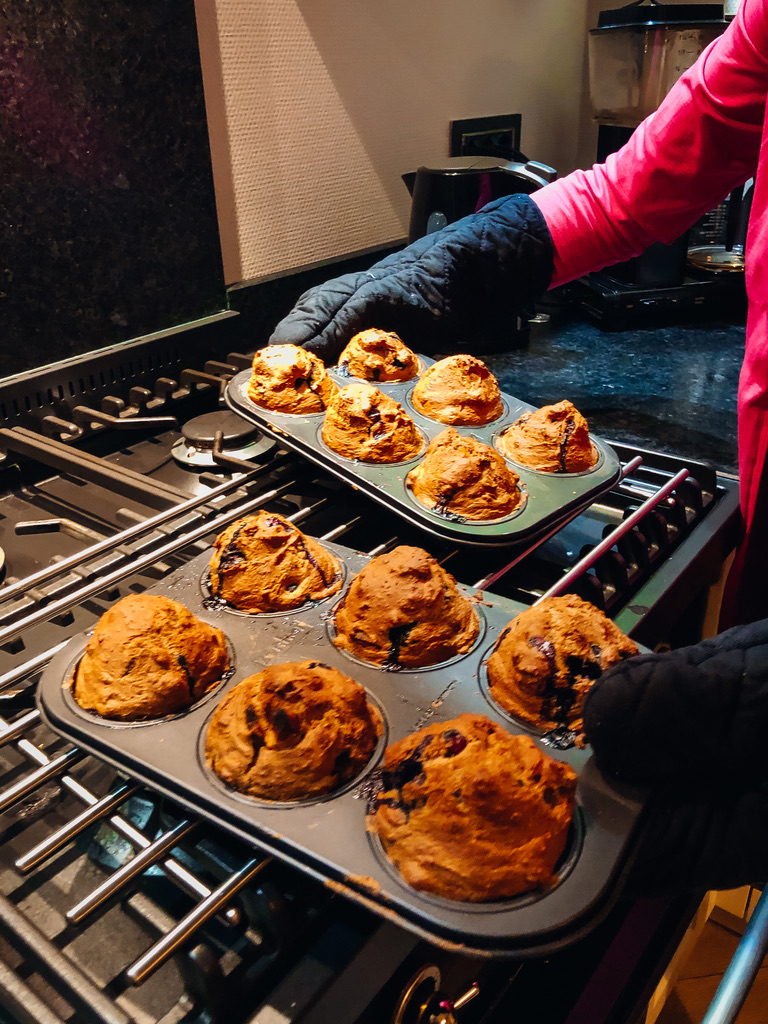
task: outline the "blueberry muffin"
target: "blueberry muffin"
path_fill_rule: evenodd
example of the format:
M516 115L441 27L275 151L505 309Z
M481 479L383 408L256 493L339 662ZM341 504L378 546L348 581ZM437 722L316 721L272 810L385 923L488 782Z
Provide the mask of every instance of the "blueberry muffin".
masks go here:
M407 482L417 500L422 504L440 514L478 521L498 519L510 515L520 504L522 500L518 477L494 449L472 437L462 435L451 426L431 440L419 465L408 474Z
M452 425L483 425L496 419L504 412L498 382L482 361L473 356L462 354L445 358L429 366L414 388L412 398L414 408L429 418Z
M109 719L134 720L157 718L182 711L197 701L231 672L225 636L222 631L200 620L181 604L160 595L137 594L125 597L103 614L89 639L73 678L72 695L81 707Z
M480 628L479 618L470 600L459 591L455 580L424 550L409 546L400 546L371 560L354 579L335 612L335 644L364 660L391 669L433 665L469 651L477 639Z
M211 719L206 738L207 765L231 788L251 796L269 800L290 801L317 797L333 791L356 777L366 767L377 746L383 728L379 712L368 702L364 688L337 670L316 660L277 664L247 678L232 688L220 703Z
M340 355L338 365L340 371L367 381L380 382L395 382L412 380L418 373L420 368L420 362L416 354L404 344L396 333L375 329L369 329L356 334L349 342Z
M305 535L280 514L261 511L233 523L216 538L210 566L210 588L214 599L248 613L284 611L296 608L309 601L319 601L337 592L341 587L343 578L339 562L317 541Z
M347 458L373 463L398 463L416 456L423 447L423 440L412 419L397 401L367 383L353 383L341 389L329 402L322 430L322 439L331 450Z
M339 389L328 375L322 361L311 352L293 345L272 345L256 352L253 360L251 377L247 386L247 396L254 403L266 409L289 414L309 414L323 412L331 397Z
M557 879L557 865L565 849L574 810L577 775L568 765L543 753L530 737L510 734L484 715L464 714L451 721L429 726L387 747L369 808L368 829L379 837L386 854L409 887L453 900L484 901L508 898L537 889L551 888Z
M577 739L583 730L582 709L585 696L592 683L611 665L638 653L638 647L603 613L574 594L544 600L526 610L512 620L502 632L486 665L491 695L508 712L524 722L543 729L571 731Z
M566 400L523 415L500 435L496 443L498 450L506 457L520 464L543 472L558 473L574 473L586 471L594 466L598 459L598 451L591 441L587 421L571 402Z

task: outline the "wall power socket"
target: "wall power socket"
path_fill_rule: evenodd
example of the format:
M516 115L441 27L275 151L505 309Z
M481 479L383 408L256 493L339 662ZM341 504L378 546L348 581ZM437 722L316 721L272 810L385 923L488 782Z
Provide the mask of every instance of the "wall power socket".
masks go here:
M457 120L450 122L450 156L487 156L510 160L518 159L520 148L521 114L510 114Z

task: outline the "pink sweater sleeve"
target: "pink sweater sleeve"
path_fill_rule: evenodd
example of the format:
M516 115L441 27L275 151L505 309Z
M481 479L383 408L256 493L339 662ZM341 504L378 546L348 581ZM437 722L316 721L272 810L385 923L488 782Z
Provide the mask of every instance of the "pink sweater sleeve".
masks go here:
M725 33L711 44L693 67L680 78L656 112L645 120L622 149L588 171L576 171L531 195L544 215L555 245L555 270L551 287L640 253L653 241L672 242L700 216L756 172L768 86L768 0L743 0L738 14Z

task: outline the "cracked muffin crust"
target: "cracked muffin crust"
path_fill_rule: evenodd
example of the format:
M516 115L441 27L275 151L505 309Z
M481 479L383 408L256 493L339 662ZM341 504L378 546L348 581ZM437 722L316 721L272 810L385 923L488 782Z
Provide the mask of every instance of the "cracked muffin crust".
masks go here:
M544 600L521 613L504 628L486 665L491 695L507 711L522 721L546 730L560 730L563 734L563 745L578 739L583 729L582 709L585 696L594 681L610 666L639 652L637 645L597 608L575 595L565 595Z
M503 413L503 405L497 381L481 360L471 355L460 354L442 359L427 368L414 388L412 396L413 405L422 414L437 421L454 425L483 425L496 419Z
M526 413L517 420L497 438L496 446L504 456L520 464L543 472L558 473L573 473L586 471L594 466L600 456L591 441L587 421L570 401L564 400L559 403L543 407L531 413Z
M376 382L409 381L419 373L420 362L416 354L404 344L396 333L375 329L369 329L356 334L349 342L340 355L338 365L341 371L364 380Z
M469 651L479 635L480 620L470 600L459 591L455 579L424 550L408 546L400 546L371 560L354 579L334 613L335 645L366 661L391 669L433 665Z
M520 504L522 500L518 477L494 449L472 437L462 435L452 427L448 427L430 441L421 463L408 474L407 482L417 500L422 504L440 514L475 520L498 519L511 514Z
M448 722L431 725L387 747L368 810L368 828L380 838L384 851L409 886L452 900L485 901L512 897L536 889L551 887L556 881L556 868L566 845L574 808L577 776L570 766L543 753L529 736L512 735L485 716L466 713Z
M370 385L363 383L353 383L342 388L329 402L322 430L323 441L331 450L347 458L376 463L392 463L401 462L417 455L423 447L423 440L413 421L398 402Z
M137 720L159 717L179 712L191 706L229 674L230 664L224 632L200 620L181 604L160 595L136 594L121 599L102 616L89 639L73 679L72 696L81 707L110 719Z
M322 361L312 353L295 345L270 345L256 352L252 364L252 372L247 388L247 397L259 406L278 412L293 414L305 414L322 412L330 399L339 389L329 376Z
M210 588L214 600L223 602L241 611L252 613L290 610L310 601L319 601L337 592L341 587L343 578L340 564L320 543L304 534L284 517L276 513L261 512L234 522L216 538L210 566Z
M383 727L378 710L368 702L364 688L331 666L313 660L277 664L249 677L233 687L216 708L206 735L206 758L209 766L228 786L251 796L272 800L298 800L325 795L353 779L366 767L376 748Z

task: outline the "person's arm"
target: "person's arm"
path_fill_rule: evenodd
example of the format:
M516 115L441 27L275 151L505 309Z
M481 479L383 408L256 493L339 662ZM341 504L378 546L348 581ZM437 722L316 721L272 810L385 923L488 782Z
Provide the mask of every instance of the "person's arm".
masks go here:
M535 193L531 197L543 213L555 246L552 287L640 253L654 241L671 242L755 172L761 141L768 84L768 6L764 0L743 0L738 14L723 35L713 42L693 67L680 78L658 109L637 128L625 147L588 171L577 171Z

